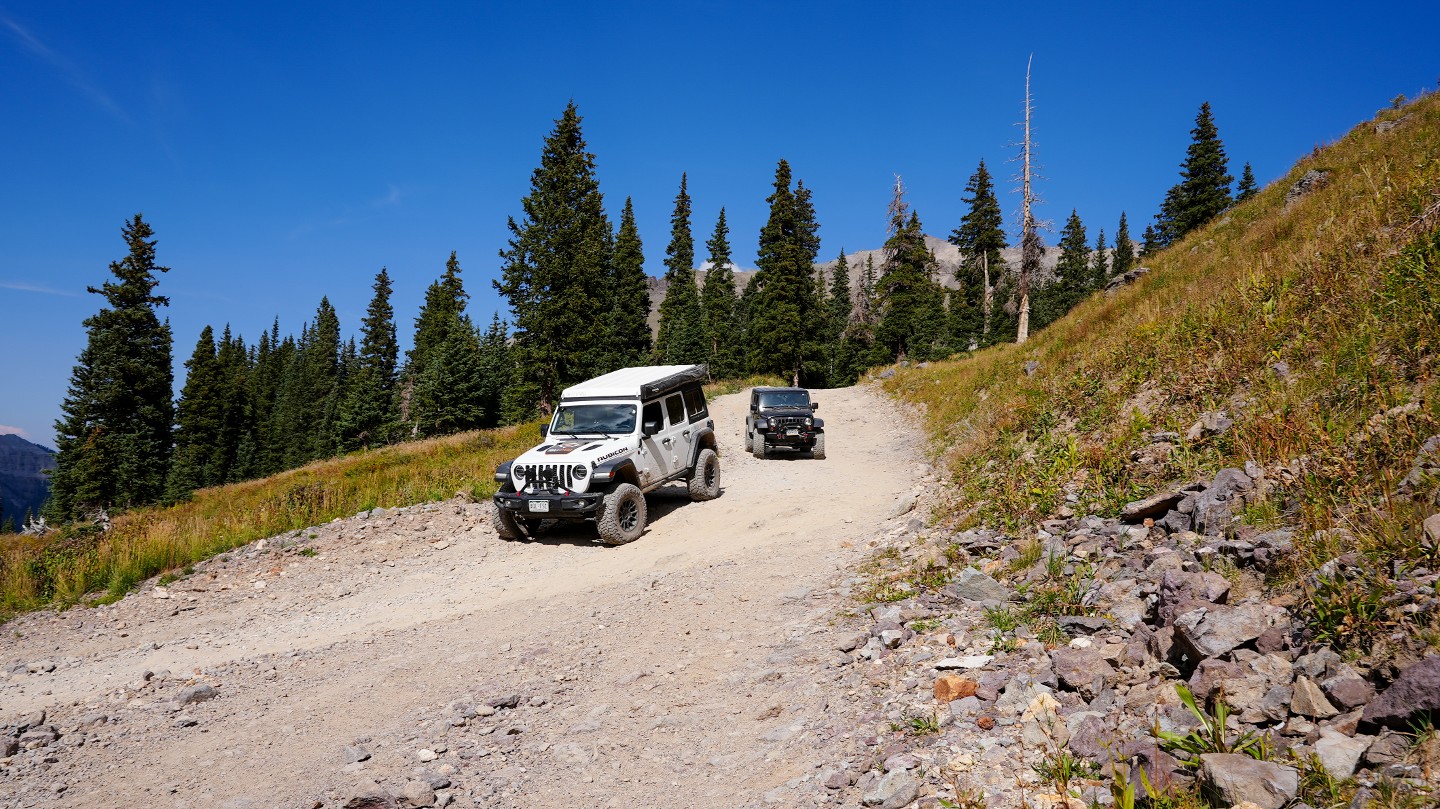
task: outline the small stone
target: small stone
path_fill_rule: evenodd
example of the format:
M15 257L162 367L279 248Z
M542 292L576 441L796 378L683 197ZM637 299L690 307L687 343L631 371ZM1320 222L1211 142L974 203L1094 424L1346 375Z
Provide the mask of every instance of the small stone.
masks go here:
M180 706L184 706L211 700L218 696L218 691L213 686L206 684L197 684L181 691L175 698L175 703Z
M906 771L902 769L889 772L879 778L862 794L862 802L864 806L878 807L882 809L900 809L918 799L921 783Z
M934 698L942 703L948 703L954 700L972 696L976 693L977 683L972 679L955 675L944 675L936 680L932 689Z
M369 760L371 758L371 754L367 749L357 746L344 747L342 755L347 764L362 762Z
M430 762L435 760L440 757L435 751L428 749L422 749L416 752L417 759L422 762Z
M898 518L911 511L915 508L917 501L916 497L912 494L906 494L897 500L890 510L887 516L890 519Z
M1423 526L1424 533L1428 547L1432 549L1440 548L1440 514L1436 514L1429 517L1424 521Z
M1307 677L1302 675L1296 678L1294 685L1294 696L1291 703L1291 711L1298 715L1313 718L1328 718L1338 715L1339 711L1328 701L1320 687Z
M1009 590L997 581L973 567L967 567L961 571L952 582L944 587L942 591L953 599L973 601L1002 601L1009 598Z
M975 669L984 667L994 660L994 655L971 655L967 656L942 658L933 665L937 670L961 669Z
M1404 669L1394 683L1366 706L1363 718L1364 722L1403 731L1408 730L1411 716L1440 710L1440 656L1432 655Z
M1319 738L1314 745L1315 752L1328 773L1336 779L1345 779L1354 775L1362 756L1374 741L1374 737L1362 735L1350 737L1329 728L1321 728Z
M165 588L156 586L151 592L152 597L158 600L165 600L170 598L170 592Z
M436 797L435 790L426 782L418 780L412 780L406 782L401 791L399 804L404 807L435 807Z

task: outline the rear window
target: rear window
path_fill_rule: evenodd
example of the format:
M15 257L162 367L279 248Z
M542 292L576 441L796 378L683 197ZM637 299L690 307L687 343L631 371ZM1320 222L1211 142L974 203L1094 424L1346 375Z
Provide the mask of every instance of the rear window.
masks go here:
M690 414L690 421L693 422L706 418L708 415L707 407L703 393L701 389L697 387L685 389L684 393L685 403Z
M665 405L668 415L668 424L673 425L682 423L685 418L685 409L680 394L675 394L666 398Z

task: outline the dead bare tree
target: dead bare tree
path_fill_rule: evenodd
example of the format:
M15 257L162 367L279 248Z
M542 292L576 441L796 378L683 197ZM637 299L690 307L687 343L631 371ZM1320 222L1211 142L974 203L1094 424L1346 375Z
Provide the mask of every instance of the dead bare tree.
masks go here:
M1022 204L1021 219L1022 234L1021 245L1021 262L1018 281L1019 304L1016 343L1023 344L1028 340L1030 308L1030 288L1032 280L1039 274L1043 249L1038 232L1040 225L1035 219L1034 210L1036 199L1033 189L1034 168L1032 130L1031 124L1033 108L1030 86L1032 55L1027 63L1024 108L1024 136L1021 145L1022 170L1020 175Z

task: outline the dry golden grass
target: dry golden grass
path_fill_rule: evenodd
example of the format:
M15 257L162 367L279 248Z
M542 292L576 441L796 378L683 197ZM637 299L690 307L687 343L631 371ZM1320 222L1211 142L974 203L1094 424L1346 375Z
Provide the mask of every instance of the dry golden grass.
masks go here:
M1380 118L1404 122L1381 134L1370 121L1299 162L1288 175L1171 248L1144 261L1152 273L1111 295L1096 295L1022 346L1005 345L930 367L902 369L885 384L893 393L925 405L929 435L955 486L953 517L977 518L1017 529L1054 513L1069 493L1085 508L1104 510L1172 483L1252 460L1272 467L1303 458L1291 507L1305 527L1315 530L1342 523L1362 533L1394 533L1386 494L1407 470L1421 441L1440 430L1440 397L1436 397L1440 299L1440 98L1431 95ZM1204 411L1227 409L1237 426L1221 437L1183 445L1164 462L1144 469L1129 462L1153 429L1183 433ZM1286 208L1284 197L1291 185L1310 169L1329 171L1328 184ZM1374 417L1409 402L1419 405L1413 412ZM1032 359L1040 364L1033 377L1022 371ZM1291 371L1282 377L1272 366L1282 361Z
M450 498L462 491L483 499L494 493L493 468L533 445L538 438L536 424L468 433L393 446L316 463L264 479L201 490L190 501L175 506L140 509L116 516L110 531L72 529L40 539L10 536L0 537L0 618L43 606L73 604L101 589L116 597L152 575L179 568L258 539L314 525L379 506L392 507Z

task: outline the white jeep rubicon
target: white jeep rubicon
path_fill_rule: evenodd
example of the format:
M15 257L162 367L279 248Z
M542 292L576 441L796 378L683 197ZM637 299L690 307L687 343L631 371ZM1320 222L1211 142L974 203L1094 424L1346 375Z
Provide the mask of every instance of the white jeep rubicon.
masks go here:
M708 374L704 364L624 368L565 389L549 425L542 427L543 442L514 460L500 465L494 474L500 490L494 495L494 528L501 538L515 540L534 538L544 520L576 522L594 520L601 541L615 546L636 540L645 530L647 510L644 494L672 481L686 481L692 501L711 500L720 493L720 471L714 427L701 387Z

